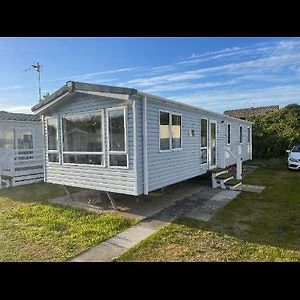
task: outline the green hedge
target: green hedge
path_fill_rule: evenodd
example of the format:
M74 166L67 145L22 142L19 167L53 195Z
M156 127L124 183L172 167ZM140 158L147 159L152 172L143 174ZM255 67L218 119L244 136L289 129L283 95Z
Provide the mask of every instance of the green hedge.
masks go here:
M291 148L295 143L300 143L300 105L296 104L289 104L287 106L265 116L259 117L254 117L247 119L253 122L253 158L269 158L278 157L284 155L286 150Z

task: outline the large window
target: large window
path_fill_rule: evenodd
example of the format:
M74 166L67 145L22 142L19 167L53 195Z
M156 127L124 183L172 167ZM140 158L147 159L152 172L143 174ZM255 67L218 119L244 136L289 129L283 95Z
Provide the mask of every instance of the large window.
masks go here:
M227 144L229 145L231 142L231 124L229 123L227 123Z
M87 114L65 116L62 119L63 145L63 162L66 163L83 164L102 165L104 164L103 145L103 111Z
M48 161L51 162L59 162L58 142L58 118L52 117L54 118L47 118L47 127L48 147Z
M240 124L239 131L239 139L241 145L243 138L243 128Z
M107 110L108 129L108 133L109 139L108 137L109 147L109 166L114 167L128 167L127 143L127 131L126 124L127 120L126 116L127 108L118 108L116 109L111 109Z
M173 113L162 111L160 111L160 150L162 151L180 149L182 148L181 131L181 115Z
M208 140L208 120L206 119L201 119L201 131L200 142L201 160L201 164L206 164L208 161Z

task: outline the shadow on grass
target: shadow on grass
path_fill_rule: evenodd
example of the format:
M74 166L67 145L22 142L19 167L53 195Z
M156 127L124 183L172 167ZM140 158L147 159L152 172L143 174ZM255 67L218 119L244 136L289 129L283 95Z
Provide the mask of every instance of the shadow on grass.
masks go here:
M51 184L42 182L32 184L8 188L0 190L0 197L6 198L13 201L24 202L46 202L54 198L63 196L67 195L62 185ZM73 193L80 191L84 189L70 187L69 190Z

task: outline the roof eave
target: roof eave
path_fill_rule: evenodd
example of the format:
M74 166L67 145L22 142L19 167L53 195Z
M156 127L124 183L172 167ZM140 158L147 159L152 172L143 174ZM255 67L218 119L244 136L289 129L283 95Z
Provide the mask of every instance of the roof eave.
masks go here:
M44 100L31 108L34 113L39 114L47 108L63 98L67 95L76 92L89 92L101 95L101 93L105 95L113 94L126 95L130 96L131 95L137 94L137 90L135 89L119 87L110 86L102 85L98 85L87 83L68 81L65 85L55 92L49 96ZM123 101L122 97L119 98Z

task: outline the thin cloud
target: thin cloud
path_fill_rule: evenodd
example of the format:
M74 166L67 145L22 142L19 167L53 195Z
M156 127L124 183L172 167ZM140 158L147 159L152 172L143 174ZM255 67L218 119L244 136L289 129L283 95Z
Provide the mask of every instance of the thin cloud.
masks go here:
M231 81L215 82L194 83L190 83L184 82L186 83L180 83L169 85L157 85L151 88L143 90L145 91L143 92L152 93L156 93L170 91L188 90L197 89L211 88L214 87L227 86L232 85L236 83L236 81L232 80Z
M16 85L16 86L0 87L0 91L14 90L23 88L24 87L20 85Z
M184 95L172 97L175 100L182 101L186 103L221 112L227 109L231 109L244 107L248 107L254 102L256 106L267 104L280 105L285 105L291 103L300 103L300 85L283 85L283 86L255 89L250 89L246 91L241 88L235 90L229 89L223 89L223 90L192 93Z
M1 110L3 110L8 112L17 113L23 113L32 114L31 107L32 106L5 106L3 107L2 105Z
M77 75L73 75L47 80L50 81L69 80L73 79L74 80L82 80L89 79L89 78L101 75L119 73L124 72L135 71L139 69L142 69L142 67L129 67L127 68L123 68L111 70L96 72L92 73L88 73Z

